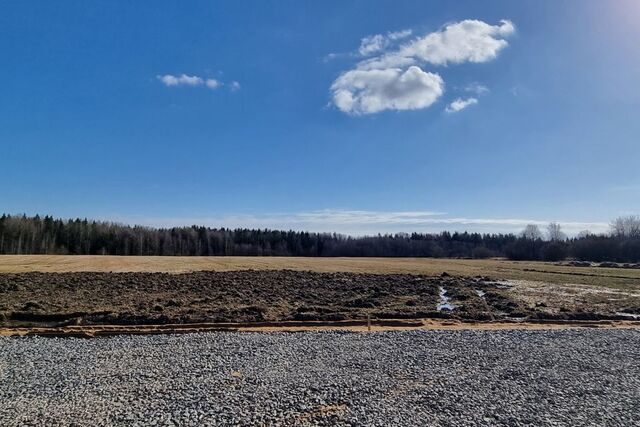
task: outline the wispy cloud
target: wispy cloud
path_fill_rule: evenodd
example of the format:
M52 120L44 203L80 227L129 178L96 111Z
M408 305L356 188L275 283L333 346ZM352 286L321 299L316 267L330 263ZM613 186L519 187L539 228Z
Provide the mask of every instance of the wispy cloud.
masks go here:
M240 215L222 215L210 217L168 218L124 217L104 218L126 223L161 227L203 225L212 227L289 229L322 232L335 232L352 235L370 235L380 233L413 232L467 231L474 232L509 232L518 233L528 224L535 224L542 227L553 221L558 222L567 234L574 235L583 230L588 229L595 233L607 232L609 224L602 222L586 222L552 219L508 218L474 218L450 216L441 212L429 211L374 211L352 210L317 210L308 212Z
M384 36L380 34L368 36L361 39L361 43L358 51L362 56L366 56L375 53L384 49L388 44L388 39Z
M477 95L482 95L490 92L490 90L484 85L477 82L473 82L475 83L471 83L464 87L464 91L476 94Z
M475 98L469 98L465 99L457 98L448 105L445 110L448 113L455 113L461 111L469 106L477 104L478 100Z
M403 39L412 35L413 31L410 29L406 29L404 30L403 30L392 32L387 33L387 37L391 40L398 40Z
M388 32L386 35L382 34L378 34L367 36L361 39L361 43L358 52L361 56L367 56L381 51L387 48L396 41L406 38L412 34L412 29L400 30L402 31Z
M504 20L497 25L492 25L476 20L467 20L447 25L441 30L418 37L398 47L390 48L392 38L401 35L407 36L412 33L405 31L383 35L379 34L362 38L359 53L364 56L375 55L359 62L351 69L342 73L331 86L332 103L341 111L353 115L370 114L388 110L413 110L429 107L439 99L444 92L444 81L439 74L422 70L426 65L439 66L468 62L477 63L490 61L497 57L498 53L508 45L506 38L515 32L515 27L510 21Z
M166 74L164 75L157 75L156 78L166 86L171 87L185 86L192 87L205 87L214 90L219 88L225 84L221 81L213 78L205 78L195 75L191 76L186 74L177 75ZM240 84L236 81L232 81L229 86L231 91L236 91L240 89Z

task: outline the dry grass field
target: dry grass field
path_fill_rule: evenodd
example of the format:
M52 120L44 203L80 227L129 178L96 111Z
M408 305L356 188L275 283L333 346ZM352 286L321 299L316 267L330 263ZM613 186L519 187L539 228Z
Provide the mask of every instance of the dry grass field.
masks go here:
M368 273L381 274L406 274L439 275L443 272L462 277L487 276L495 280L519 280L541 282L549 284L572 284L601 286L640 291L640 269L559 266L552 263L538 262L523 262L495 259L485 260L417 258L317 258L295 257L170 257L148 256L70 256L48 255L2 255L0 259L0 273L45 272L157 272L180 273L196 271L234 271L251 269L260 270L274 270L287 269L299 271Z

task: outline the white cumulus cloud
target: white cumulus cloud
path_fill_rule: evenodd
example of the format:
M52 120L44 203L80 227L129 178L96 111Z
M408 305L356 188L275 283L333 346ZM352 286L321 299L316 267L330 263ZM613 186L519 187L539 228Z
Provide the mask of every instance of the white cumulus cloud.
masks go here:
M445 111L449 113L453 113L458 112L470 106L478 103L478 100L475 98L470 98L464 99L458 98L453 101L447 106Z
M447 25L443 30L431 33L414 41L400 49L398 55L413 58L436 65L456 64L466 62L480 63L489 61L495 58L500 51L506 47L509 43L504 39L515 32L515 27L510 21L504 20L498 25L490 25L480 20L465 20L460 22Z
M361 41L359 53L364 56L375 55L356 63L353 69L343 72L331 85L332 102L337 108L346 113L355 115L375 113L386 110L405 110L426 108L433 104L444 92L444 81L439 74L423 70L427 65L442 66L467 62L476 63L493 60L508 44L506 38L515 32L515 27L510 21L504 20L497 25L491 25L479 20L466 20L446 25L443 29L411 40L401 46L389 49L390 41L408 37L412 32L408 30L365 37ZM474 97L466 100L457 100L449 106L457 111L478 102ZM476 86L476 94L487 92L484 86Z
M333 84L331 88L335 104L340 110L353 114L369 114L387 110L413 110L427 107L434 103L442 94L444 90L444 82L439 75L423 71L417 66L412 66L404 70L397 68L366 70L351 70L341 75Z

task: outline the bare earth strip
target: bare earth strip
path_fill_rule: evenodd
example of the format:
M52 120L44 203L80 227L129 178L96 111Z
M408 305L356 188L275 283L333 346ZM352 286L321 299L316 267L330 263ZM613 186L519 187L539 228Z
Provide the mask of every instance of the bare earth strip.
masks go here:
M284 322L245 324L223 323L151 325L106 325L96 326L36 327L0 328L0 337L38 336L91 338L122 335L155 335L212 332L259 332L263 333L325 331L374 332L423 330L451 330L455 331L466 330L548 330L583 329L640 329L640 322L634 321L563 321L529 322L525 321L513 322L472 322L438 319L389 319L391 320L357 321L315 322Z

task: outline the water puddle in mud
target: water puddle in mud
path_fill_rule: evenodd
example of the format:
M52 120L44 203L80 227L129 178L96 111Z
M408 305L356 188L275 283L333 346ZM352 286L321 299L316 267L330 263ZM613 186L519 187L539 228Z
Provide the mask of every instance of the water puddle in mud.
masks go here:
M636 314L621 312L616 312L615 314L619 316L627 317L634 320L640 320L640 315Z
M451 303L450 304L450 299L447 295L447 290L442 287L440 287L439 295L440 299L440 302L437 307L437 311L453 311L456 307L457 306Z
M480 297L480 298L485 299L485 293L486 295L485 291L479 289L475 289L476 294Z
M517 284L512 281L504 280L499 280L501 281L496 281L494 284L497 289L510 289L515 287L516 285Z

